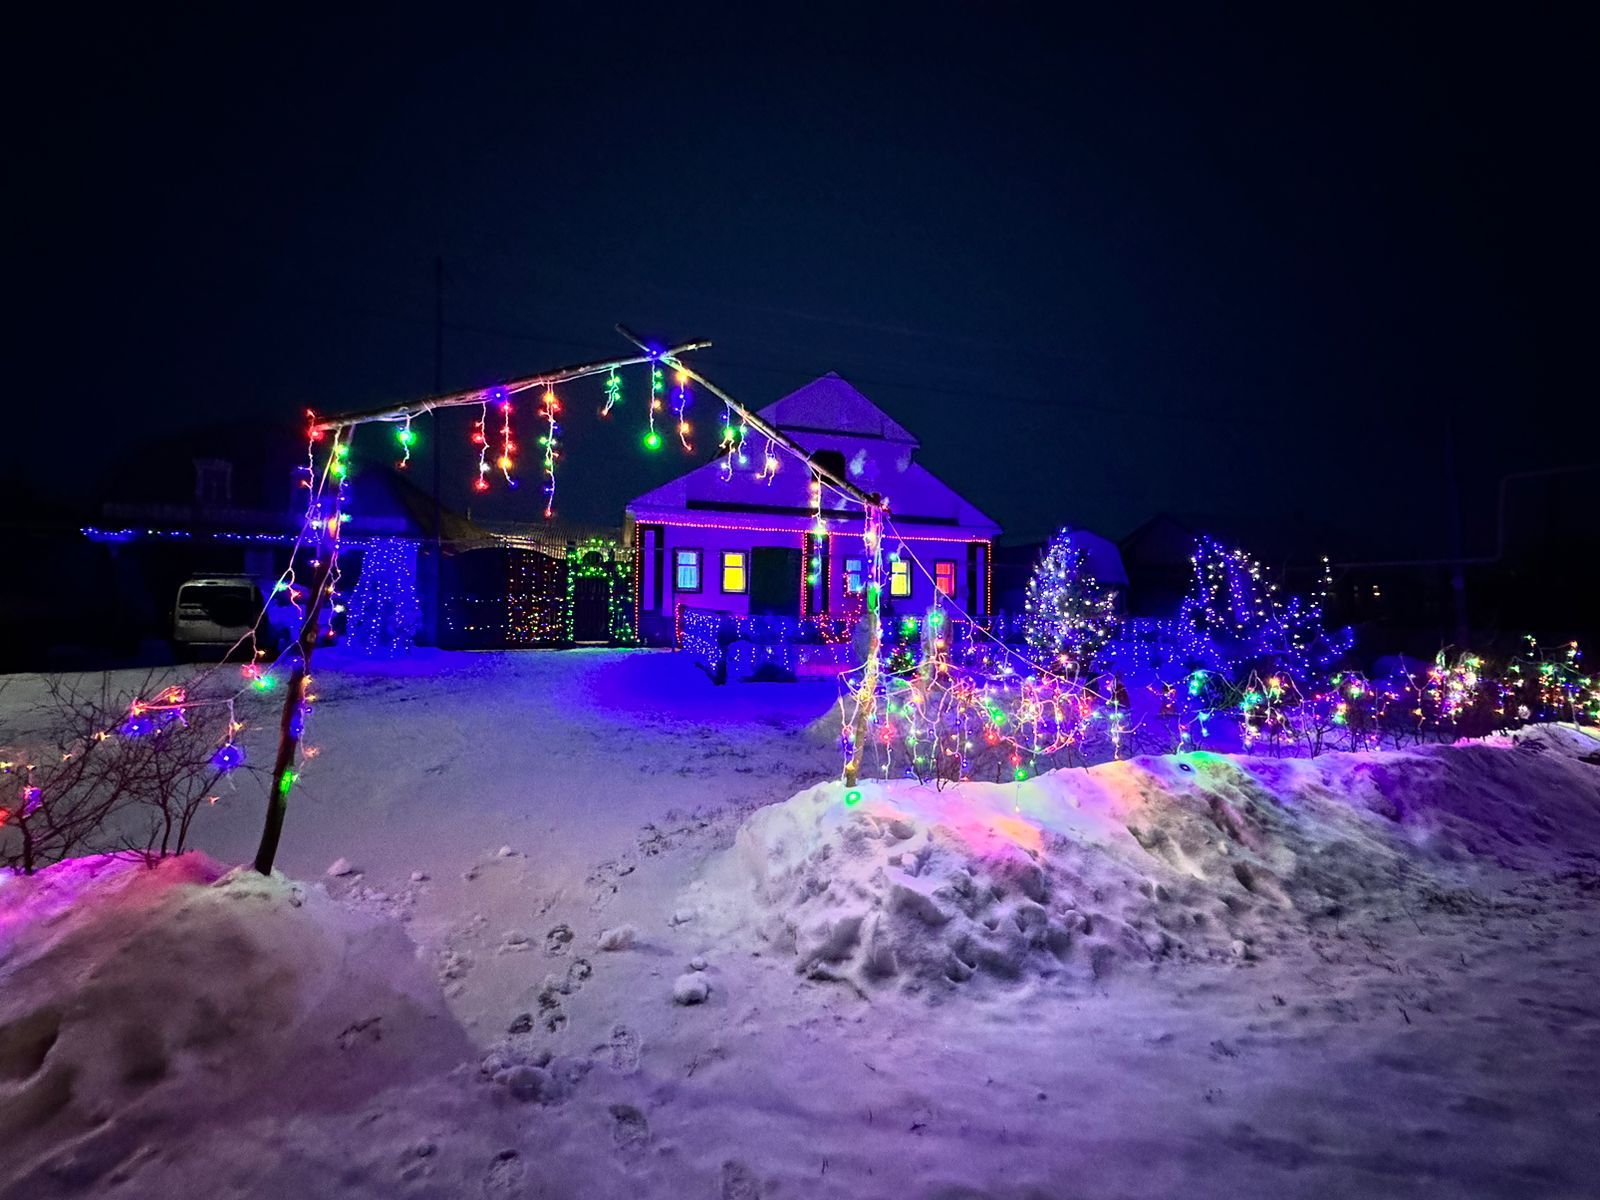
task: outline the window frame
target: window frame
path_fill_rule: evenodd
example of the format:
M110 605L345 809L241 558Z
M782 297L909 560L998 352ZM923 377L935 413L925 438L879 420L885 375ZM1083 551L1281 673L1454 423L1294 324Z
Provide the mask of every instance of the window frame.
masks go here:
M910 559L899 558L890 560L890 597L896 599L910 598L913 594L913 588ZM903 578L905 586L905 591L899 590L899 585Z
M948 598L954 598L958 585L959 577L958 566L956 560L934 560L934 582L936 591ZM948 568L949 580L949 591L940 585L940 578L943 568Z
M704 548L686 546L673 548L673 593L700 594L704 592ZM679 563L678 554L693 554L697 583L694 587L681 587L679 571L684 564Z
M719 556L719 584L721 595L749 595L750 554L749 550L721 550ZM737 557L743 586L735 589L727 588L727 574L730 557Z
M863 593L865 589L865 558L846 558L843 562L843 581L846 595L858 595ZM852 577L854 577L854 583L852 587Z

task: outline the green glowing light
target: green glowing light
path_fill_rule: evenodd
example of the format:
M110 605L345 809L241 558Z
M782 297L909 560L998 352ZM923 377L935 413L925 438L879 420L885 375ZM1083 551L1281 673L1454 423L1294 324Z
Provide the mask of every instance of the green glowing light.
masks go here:
M279 783L279 793L283 796L287 796L297 780L297 774L294 770L290 769L285 771Z
M1014 770L1014 779L1019 782L1027 778L1027 772L1026 768L1019 766Z
M852 789L846 791L843 798L845 806L850 807L859 803L862 799L862 793L860 789Z
M398 431L397 437L400 444L408 447L414 444L416 439L416 433L409 427L405 427Z
M272 690L276 682L275 677L268 673L256 676L252 682L252 687L256 690L264 692Z
M646 448L653 451L659 449L662 443L661 435L654 430L650 430L643 439L643 443Z

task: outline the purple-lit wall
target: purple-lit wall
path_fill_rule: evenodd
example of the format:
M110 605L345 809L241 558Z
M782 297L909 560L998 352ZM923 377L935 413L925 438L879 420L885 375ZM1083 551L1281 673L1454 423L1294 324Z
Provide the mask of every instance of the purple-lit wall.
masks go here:
M853 559L867 565L860 532L833 531L824 539L815 538L806 528L783 528L763 523L763 518L719 513L716 523L685 518L681 522L640 520L634 530L641 638L646 644L674 645L676 606L720 611L743 617L751 612L750 581L757 547L789 548L799 555L800 572L787 615L846 614L860 604L848 592L848 569ZM989 607L990 541L966 536L947 537L903 532L905 539L885 538L884 595L890 613L921 613L932 605L938 563L949 563L954 586L952 603L973 616L986 615ZM746 555L746 591L723 591L722 553L738 552ZM699 551L700 588L691 590L678 587L677 551ZM910 595L893 595L891 556L904 546ZM813 555L819 555L822 580L814 586L808 582Z

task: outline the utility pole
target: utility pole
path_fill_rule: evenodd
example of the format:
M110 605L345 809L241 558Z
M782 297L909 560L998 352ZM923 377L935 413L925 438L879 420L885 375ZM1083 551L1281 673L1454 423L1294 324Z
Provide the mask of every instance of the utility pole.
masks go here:
M442 626L442 530L441 463L442 444L441 417L437 409L433 416L432 440L433 564L430 604L430 639L435 648L439 645ZM442 255L435 258L434 369L433 395L443 394L444 316L444 262Z

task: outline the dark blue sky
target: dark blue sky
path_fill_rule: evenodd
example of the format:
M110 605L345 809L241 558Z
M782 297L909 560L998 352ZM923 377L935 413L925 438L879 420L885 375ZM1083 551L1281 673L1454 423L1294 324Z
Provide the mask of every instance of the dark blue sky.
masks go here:
M846 375L924 440L923 461L1016 533L1072 522L1118 536L1161 508L1292 519L1350 529L1352 547L1414 554L1447 551L1445 428L1457 424L1470 543L1478 543L1501 471L1594 459L1594 384L1576 362L1590 332L1592 248L1590 33L1520 9L1493 26L1464 21L1464 10L1219 14L1189 6L1162 17L1108 19L1102 5L1045 18L1006 5L877 12L612 8L591 17L531 13L487 25L433 16L295 14L281 7L95 18L21 34L11 109L18 132L20 350L11 406L22 447L1 470L79 485L141 440L213 419L296 419L306 403L331 412L427 393L433 381L433 258L447 260L445 383L453 388L621 349L611 324L717 341L701 365L742 398L762 404L829 368ZM599 393L572 392L560 494L565 516L599 521L685 464L591 418ZM445 473L453 489L472 474L464 420L447 427ZM525 488L492 515L535 516L538 489Z

